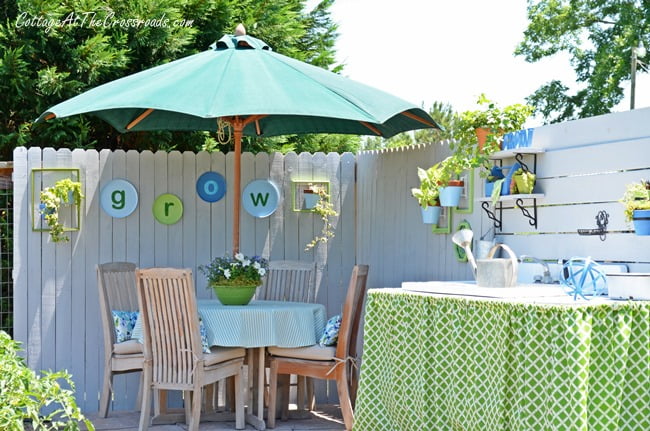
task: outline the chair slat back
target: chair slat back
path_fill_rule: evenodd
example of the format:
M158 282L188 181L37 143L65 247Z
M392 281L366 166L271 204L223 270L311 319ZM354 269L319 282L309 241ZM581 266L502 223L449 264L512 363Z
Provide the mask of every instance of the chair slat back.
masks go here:
M264 284L259 288L256 295L256 299L266 300L287 301L306 302L313 303L316 299L315 289L316 269L316 262L290 261L286 260L284 261L273 261L269 262L269 269L266 276Z
M135 277L136 267L135 263L125 262L111 262L97 265L96 269L99 294L100 311L104 334L105 349L110 352L116 340L111 310L130 311L138 311L138 302Z
M356 265L353 269L344 303L339 337L337 345L336 354L338 358L345 359L349 356L355 357L359 330L362 313L368 274L369 265Z
M198 363L203 357L200 338L197 306L191 270L186 269L162 268L138 269L136 274L141 311L143 316L144 346L145 360L152 360L152 382L154 386L163 389L175 389L188 390L192 388L198 367Z

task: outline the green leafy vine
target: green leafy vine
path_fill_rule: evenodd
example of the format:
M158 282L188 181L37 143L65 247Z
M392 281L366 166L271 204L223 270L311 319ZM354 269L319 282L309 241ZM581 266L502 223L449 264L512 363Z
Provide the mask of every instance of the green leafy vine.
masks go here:
M69 237L63 233L65 228L59 219L59 210L64 205L79 205L84 196L81 190L82 186L80 182L74 181L69 178L65 178L56 182L54 186L43 189L40 194L40 198L41 202L40 211L43 215L46 223L50 230L50 237L53 242L69 242Z

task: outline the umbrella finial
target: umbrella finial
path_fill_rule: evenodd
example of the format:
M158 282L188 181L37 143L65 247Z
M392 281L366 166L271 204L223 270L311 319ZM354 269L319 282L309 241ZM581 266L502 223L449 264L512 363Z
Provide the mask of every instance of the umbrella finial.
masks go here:
M243 24L241 24L241 23L237 25L235 29L235 36L241 36L246 35L246 30Z

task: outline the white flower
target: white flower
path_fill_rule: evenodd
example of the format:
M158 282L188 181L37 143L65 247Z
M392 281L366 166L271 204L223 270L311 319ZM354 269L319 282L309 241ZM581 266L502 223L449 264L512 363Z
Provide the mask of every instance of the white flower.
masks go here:
M238 254L234 254L236 255L234 256L236 260L240 261L240 262L244 260L244 255L241 253L236 253Z
M251 261L247 259L242 262L242 267L246 267L250 265Z
M224 270L224 276L226 279L230 279L231 273L229 269L225 269L227 270Z
M255 262L254 261L253 266L256 270L258 270L262 267L261 266L259 262Z
M257 268L258 274L259 274L261 278L262 277L265 275L266 271L264 268Z

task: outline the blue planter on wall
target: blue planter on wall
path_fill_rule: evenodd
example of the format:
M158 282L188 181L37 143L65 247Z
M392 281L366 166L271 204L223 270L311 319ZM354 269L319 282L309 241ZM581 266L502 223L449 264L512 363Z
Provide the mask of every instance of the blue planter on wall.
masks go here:
M450 207L457 207L460 201L460 199L463 188L462 186L448 186L440 189L439 199L441 206Z
M650 210L634 210L633 215L633 222L635 230L636 235L644 235L642 236L650 235Z
M441 206L429 206L426 208L421 207L422 218L424 224L437 224L439 220L441 210Z

